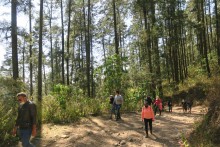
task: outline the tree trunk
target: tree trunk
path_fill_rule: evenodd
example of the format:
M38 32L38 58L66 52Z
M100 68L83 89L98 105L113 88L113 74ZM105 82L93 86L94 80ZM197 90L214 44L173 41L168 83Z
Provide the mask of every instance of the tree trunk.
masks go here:
M201 2L202 16L202 29L203 43L203 48L205 61L206 65L206 69L208 74L208 77L211 77L211 73L209 63L208 56L207 47L206 32L205 17L204 15L205 11L203 10L204 4L203 6L203 2Z
M87 67L86 65L87 73L87 94L89 98L91 96L90 87L91 80L90 77L90 30L91 20L90 22L91 18L91 11L90 13L91 8L90 4L90 0L88 0L88 17L87 24L88 22L87 26L87 30L85 34L87 34L86 49L86 63Z
M115 52L118 56L119 54L119 43L118 39L117 26L117 22L116 11L116 7L115 0L111 1L113 2L113 14L114 24L114 28L115 42Z
M42 55L43 51L42 47L43 25L43 0L40 0L40 19L39 34L39 50L38 65L38 106L39 110L38 108L39 120L39 126L41 130L42 120Z
M69 0L69 4L67 5L69 5L68 10L68 28L67 32L68 30L67 39L67 53L66 62L67 66L66 64L67 70L67 85L71 84L70 83L69 76L69 62L70 52L69 54L70 46L70 31L71 17L71 12L72 12L71 8L71 4L72 0Z
M30 40L29 45L29 52L30 56L29 54L30 58L29 62L30 78L30 94L32 97L33 93L33 64L32 49L32 44L33 46L32 39L32 5L31 0L29 0L29 30L30 38L29 42Z
M215 5L215 9L216 23L216 31L217 45L216 43L217 50L218 62L219 67L220 65L220 24L219 23L220 19L218 11L218 5L217 0L214 0Z
M25 40L24 38L23 46L22 57L23 55L22 59L23 58L22 62L23 61L22 65L23 73L22 79L23 77L23 81L25 84Z
M51 0L50 9L50 16L49 20L50 34L50 48L51 60L50 58L51 62L51 82L53 86L54 83L54 59L53 44L52 29L52 24L53 10L52 0Z
M62 32L62 84L65 84L65 72L64 68L65 56L64 41L64 29L63 14L63 0L61 0L61 18Z
M152 37L152 49L154 50L155 54L155 59L156 73L155 73L157 81L156 79L156 81L157 83L156 82L159 92L159 96L162 97L163 97L163 93L162 82L161 76L160 61L159 51L158 44L158 36L156 34L158 33L151 33L153 34ZM155 4L154 0L152 0L151 3L151 13L152 17L151 15L152 25L152 30L156 30L153 28L156 27L157 23L156 25L155 10Z
M13 79L17 80L19 77L18 62L17 44L17 0L11 0L11 29L12 45L12 65L13 75Z
M145 40L145 44L144 48L147 48L148 61L150 76L151 74L151 78L150 81L151 79L150 93L152 93L153 97L156 97L156 93L155 91L156 87L155 85L155 81L154 77L155 77L153 74L152 58L151 42L150 35L150 27L148 26L147 17L147 8L146 8L147 6L146 1L143 1L142 7L143 9L144 24L145 32L147 35L147 39Z

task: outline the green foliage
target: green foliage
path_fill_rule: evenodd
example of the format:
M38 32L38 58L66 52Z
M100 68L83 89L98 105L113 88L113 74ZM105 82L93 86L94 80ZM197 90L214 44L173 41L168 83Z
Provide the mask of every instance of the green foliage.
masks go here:
M16 81L10 78L4 78L0 77L0 87L1 87L0 91L1 95L0 104L0 146L8 145L12 143L17 139L16 137L12 137L11 134L13 128L15 124L15 122L17 111L17 105L16 94L21 91L25 91L25 85L20 81Z
M56 99L59 103L59 104L62 109L66 109L66 103L69 98L71 94L71 89L67 86L59 84L57 85L55 85L53 89L53 94L56 98Z
M104 66L103 66L105 69L104 74L105 78L104 82L105 81L104 87L105 91L109 93L113 90L118 89L121 87L121 81L122 71L118 69L122 68L121 67L119 63L121 62L120 59L120 57L116 55L115 55L108 57Z
M181 142L182 140L181 146L188 147L189 147L189 143L188 143L187 139L183 133L181 135Z
M191 134L189 138L188 139L190 146L209 147L219 146L220 144L219 138L220 132L220 127L219 123L220 117L220 92L219 90L220 86L219 82L219 78L214 77L206 80L207 87L209 92L207 94L207 102L209 102L208 107L209 107L208 112L207 112L202 120L196 124L195 129ZM194 141L197 140L196 142Z
M75 87L66 86L59 84L54 87L54 90L52 94L47 96L43 98L43 109L42 113L44 122L55 122L53 123L72 122L77 120L81 117L84 117L88 115L98 115L107 110L108 110L108 101L105 100L107 99L98 98L94 99L90 98L85 98L85 96L79 91L83 91L81 89L73 88Z

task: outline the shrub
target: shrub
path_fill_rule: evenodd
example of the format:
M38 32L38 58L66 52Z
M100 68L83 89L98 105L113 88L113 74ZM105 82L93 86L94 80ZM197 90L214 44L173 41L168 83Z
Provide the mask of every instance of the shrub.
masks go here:
M220 134L220 127L219 123L220 117L220 94L219 87L220 89L219 79L217 78L213 78L212 81L212 85L209 86L209 92L207 96L207 97L209 104L209 108L207 114L205 115L203 120L199 123L198 123L196 128L194 132L192 132L192 133L188 139L190 143L191 146L195 146L208 147L220 146L219 136ZM197 140L196 142L193 140Z

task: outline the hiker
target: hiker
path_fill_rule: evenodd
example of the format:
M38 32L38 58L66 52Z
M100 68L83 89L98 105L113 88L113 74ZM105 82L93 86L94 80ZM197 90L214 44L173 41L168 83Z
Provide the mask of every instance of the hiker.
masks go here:
M113 114L116 115L115 113L115 109L114 96L112 95L110 95L110 101L109 102L111 106L110 115L110 119L112 119L112 116Z
M142 107L141 118L143 122L144 120L145 128L146 136L145 136L147 139L148 135L148 124L149 126L151 135L152 133L152 120L153 122L155 118L154 113L152 108L148 103L146 100L144 103L144 106Z
M17 131L19 132L18 134L21 140L22 144L23 147L33 147L33 146L30 142L31 135L34 136L36 136L36 122L37 114L36 105L27 99L27 97L26 93L22 92L17 94L17 99L19 103L18 113L16 121L16 124L13 130L13 133L14 137L17 133Z
M170 96L167 103L168 107L168 111L171 112L172 112L172 106L173 106L172 102L172 98Z
M148 97L144 100L148 102L148 106L149 104L151 107L152 104L152 100L150 96L146 96Z
M181 101L183 112L187 112L187 103L184 98L183 100L182 98L182 103Z
M193 105L193 101L189 99L186 101L188 111L190 112L188 113L191 113L192 105Z
M115 103L116 113L116 120L121 119L121 117L120 110L123 103L123 98L120 94L118 90L117 89L116 94L114 100L113 104L114 103Z
M161 115L162 109L162 100L158 97L160 96L156 96L156 101L155 99L154 106L155 106L154 109L155 107L154 112L156 116L157 110L159 110L159 115Z

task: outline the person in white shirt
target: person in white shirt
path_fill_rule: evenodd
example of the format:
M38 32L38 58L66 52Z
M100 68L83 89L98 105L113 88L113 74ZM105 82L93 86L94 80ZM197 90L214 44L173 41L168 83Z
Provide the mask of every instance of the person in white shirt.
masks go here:
M123 103L123 98L120 94L118 90L117 89L116 94L114 100L114 102L116 106L116 120L121 119L121 117L120 110Z

